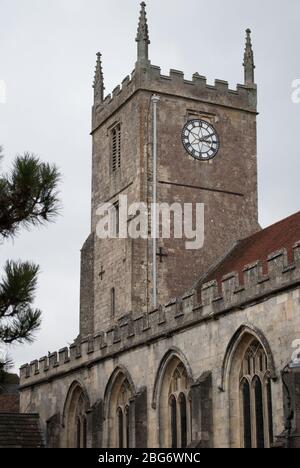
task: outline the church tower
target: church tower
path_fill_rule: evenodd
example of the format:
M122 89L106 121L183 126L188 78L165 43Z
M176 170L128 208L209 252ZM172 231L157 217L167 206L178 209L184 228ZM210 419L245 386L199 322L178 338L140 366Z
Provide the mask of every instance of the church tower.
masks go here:
M162 75L160 68L151 64L149 57L150 42L145 3L142 2L137 34L137 59L134 70L109 96L104 96L104 79L101 54L98 52L94 84L94 102L92 113L93 156L92 161L92 211L91 233L82 250L81 282L81 308L80 331L82 338L121 323L127 314L137 317L149 314L156 306L184 294L202 276L239 240L259 230L257 204L257 144L256 139L257 91L254 79L254 62L250 31L247 32L244 62L245 82L234 90L229 89L227 81L216 80L214 86L208 85L205 78L197 73L188 81L181 71L171 70L168 76ZM142 202L148 205L155 201L168 204L202 203L204 207L204 245L195 250L186 250L186 239L158 239L154 243L152 238L117 238L101 239L97 236L98 208L105 203L111 203L118 214L121 195L126 196L128 205ZM127 223L133 218L129 213Z

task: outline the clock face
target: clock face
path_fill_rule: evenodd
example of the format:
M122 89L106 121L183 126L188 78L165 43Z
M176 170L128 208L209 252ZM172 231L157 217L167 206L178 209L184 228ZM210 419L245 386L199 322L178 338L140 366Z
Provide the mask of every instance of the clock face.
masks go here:
M214 158L217 154L220 147L219 138L217 133L213 126L209 123L203 120L190 120L184 127L182 133L182 141L185 148L188 153L196 159L201 160L208 160Z

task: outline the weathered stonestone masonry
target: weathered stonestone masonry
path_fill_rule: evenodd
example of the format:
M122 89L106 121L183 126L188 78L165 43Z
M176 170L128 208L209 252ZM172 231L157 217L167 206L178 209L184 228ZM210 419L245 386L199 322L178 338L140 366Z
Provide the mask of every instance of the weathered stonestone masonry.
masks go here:
M83 336L85 336L94 331L94 258L95 240L95 236L91 234L84 245L81 254L81 271L80 294L80 329Z
M159 418L156 409L159 404L159 391L156 387L161 363L165 355L173 351L182 357L188 363L193 381L194 395L197 395L197 382L205 381L205 386L198 398L194 398L194 417L197 422L193 440L200 440L214 447L240 446L239 434L235 432L237 417L230 403L227 384L228 374L226 352L232 338L240 333L252 333L266 343L267 352L271 352L273 365L272 373L274 433L279 435L283 428L282 386L280 372L292 354L292 342L300 336L300 316L299 312L300 292L300 243L294 248L294 261L288 265L286 250L269 255L267 274L262 274L259 262L245 268L243 285L239 283L237 274L233 273L224 278L221 285L212 282L201 287L200 302L198 290L178 300L173 300L165 306L139 317L124 316L115 328L92 337L66 349L25 366L21 370L21 410L32 412L39 411L44 424L55 414L63 415L66 392L74 380L79 381L87 390L91 407L104 399L109 378L116 368L124 368L132 378L137 395L147 389L147 405L143 404L143 411L148 410L136 424L147 423L148 431L138 431L143 446L159 447ZM100 433L105 439L105 418L101 424L101 411L97 410L98 417L94 421L94 433ZM203 404L199 419L197 406ZM212 383L209 391L207 380L209 376ZM103 444L99 438L94 439L99 443ZM62 426L62 445L64 439Z
M167 77L149 61L148 47L150 42L145 7L142 2L137 38L137 62L133 72L105 98L101 54L97 53L92 118L93 155L92 160L92 202L91 233L82 249L81 272L80 333L73 345L21 367L21 412L39 413L48 447L118 447L122 448L141 447L268 447L288 439L284 428L287 424L286 396L283 392L281 371L291 361L296 341L300 338L300 241L300 213L262 231L258 223L257 190L257 91L254 79L254 59L250 31L246 31L244 62L245 81L234 90L229 89L227 81L216 80L213 87L197 73L188 81L180 71L172 70ZM153 175L154 123L152 98L159 95L157 109L157 202L170 205L177 203L204 204L204 243L201 249L187 250L185 238L177 240L171 228L171 238L159 239L156 253L151 239L117 238L100 239L98 235L99 207L107 203L117 206L121 195L127 196L128 205L138 202L152 204L154 197ZM190 120L203 120L213 126L220 139L219 153L212 160L195 160L185 149L181 141L182 130ZM294 376L292 404L296 416L292 420L293 445L299 444L299 378ZM153 306L153 254L158 256L157 269L158 301L159 307ZM134 217L129 212L127 221L128 226ZM152 221L148 210L149 226Z
M159 301L163 303L173 296L182 294L237 240L251 234L259 229L257 218L256 114L256 88L239 85L236 91L229 90L227 82L216 80L215 86L207 86L205 78L195 74L192 81L185 80L182 72L171 70L169 77L161 75L159 68L151 65L137 64L132 76L125 79L121 87L117 87L104 101L93 108L93 183L92 206L92 232L95 232L98 220L97 209L104 202L116 203L120 194L128 196L128 204L138 201L152 203L151 173L151 127L150 101L154 92L160 95L158 118L159 135L158 140L158 203L205 203L205 243L203 248L197 251L188 251L185 247L185 239L160 240L160 245L167 254L165 261L159 264ZM95 238L94 281L89 283L89 291L94 287L94 331L110 323L110 292L113 286L116 291L116 308L117 318L128 309L135 314L148 311L151 304L151 246L148 240L100 240ZM181 142L181 129L191 116L206 117L212 120L218 131L222 143L219 156L213 161L198 162L186 154ZM122 130L122 158L121 167L116 173L111 173L110 129L119 122ZM104 278L98 278L103 264L105 269Z

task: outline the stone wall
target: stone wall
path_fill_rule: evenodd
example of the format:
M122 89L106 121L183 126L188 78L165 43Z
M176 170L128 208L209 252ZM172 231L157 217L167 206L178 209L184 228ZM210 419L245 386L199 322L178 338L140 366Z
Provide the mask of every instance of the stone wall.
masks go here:
M68 389L74 381L79 381L88 393L91 406L104 399L108 382L116 367L125 368L132 379L136 393L147 388L148 447L159 447L159 393L157 387L160 365L167 353L173 352L180 355L191 371L192 380L196 383L207 372L211 373L212 385L212 416L213 426L212 445L216 447L239 446L238 415L231 412L228 389L226 357L231 340L244 330L261 340L272 363L272 386L274 434L279 435L283 429L283 402L280 372L291 359L293 341L300 338L300 242L294 248L293 263L287 264L287 252L281 251L269 256L267 273L263 273L259 262L245 267L243 283L239 283L238 274L227 275L219 285L215 282L201 286L201 291L194 291L179 300L175 299L165 306L139 317L123 316L116 328L106 330L78 344L25 366L21 370L21 412L39 412L45 431L47 420L59 413L63 419L65 401ZM103 435L107 431L104 420Z
M91 281L85 267L90 264L91 251L84 249L82 255L81 336L86 336L115 323L126 311L131 311L135 317L150 311L152 295L152 240L110 239L100 241L95 234L98 220L97 209L102 203L118 201L119 195L127 195L129 204L136 202L152 203L152 127L151 96L156 92L161 98L158 106L158 203L203 203L205 207L205 240L203 248L189 252L185 246L186 239L159 240L159 245L167 255L158 265L159 302L164 303L171 297L181 295L227 251L236 240L246 237L259 230L257 209L256 88L239 85L236 90L230 90L226 82L217 79L214 86L207 85L205 78L195 73L192 80L186 80L182 72L171 70L169 76L162 75L158 67L138 64L133 73L100 104L93 107L92 134L93 138L92 193L92 232L95 236L94 247L94 277ZM208 118L217 129L221 142L221 148L216 158L210 161L197 161L187 154L181 142L182 129L189 118ZM116 122L121 124L122 145L121 168L113 173L111 169L111 148L110 133ZM116 290L116 308L114 318L111 313L111 288ZM94 319L87 318L87 311L92 309L92 299ZM105 275L99 275L103 267Z

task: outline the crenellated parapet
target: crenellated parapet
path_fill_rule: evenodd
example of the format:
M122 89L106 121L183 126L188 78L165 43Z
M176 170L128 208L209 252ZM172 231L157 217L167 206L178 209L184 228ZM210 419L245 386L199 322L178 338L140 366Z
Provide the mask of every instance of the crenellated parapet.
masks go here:
M278 292L300 286L300 241L293 247L292 252L288 252L284 249L269 255L265 264L260 260L244 267L242 276L237 272L233 272L223 277L219 282L215 281L203 284L179 299L173 299L167 304L138 317L133 317L131 313L120 318L113 328L96 334L84 340L75 342L68 348L64 348L47 356L23 366L20 371L21 387L25 387L41 383L45 380L54 379L69 372L77 371L79 368L90 367L99 362L121 354L130 350L173 335L186 328L212 320L217 320L222 316L245 308L250 305L257 303Z
M102 67L101 54L97 53L97 59L94 83L94 103L92 115L92 133L100 126L133 95L140 90L162 95L186 97L188 99L214 105L220 105L256 113L257 103L257 90L254 79L254 56L250 29L246 29L246 42L243 62L245 79L243 85L238 85L235 90L229 89L228 82L216 79L214 85L207 84L206 78L195 73L191 79L186 79L183 72L176 70L171 70L168 76L163 75L160 68L151 64L149 57L149 49L150 39L145 2L142 2L140 12L136 39L137 45L137 59L134 71L131 76L124 79L121 86L117 86L104 100L104 80Z
M132 74L124 79L121 85L116 87L99 105L95 104L93 108L93 121L92 126L93 132L106 121L107 118L128 101L134 94L140 90L146 91L167 96L180 97L209 104L228 107L255 113L257 105L257 90L255 85L250 86L240 85L234 90L229 88L228 82L221 80L215 80L214 86L207 84L206 78L195 73L191 80L186 79L183 72L176 70L170 70L169 75L162 75L160 67L138 63Z

